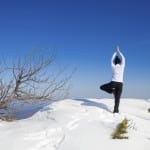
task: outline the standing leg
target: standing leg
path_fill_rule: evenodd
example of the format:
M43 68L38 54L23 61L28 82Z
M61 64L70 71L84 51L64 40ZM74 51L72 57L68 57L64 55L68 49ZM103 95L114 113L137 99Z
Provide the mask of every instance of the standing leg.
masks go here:
M112 82L110 82L101 86L100 87L101 90L103 90L108 93L112 94L113 90L112 92Z
M119 111L119 107L120 99L122 92L122 85L123 87L122 83L116 83L116 88L114 94L115 100L114 113L118 113Z

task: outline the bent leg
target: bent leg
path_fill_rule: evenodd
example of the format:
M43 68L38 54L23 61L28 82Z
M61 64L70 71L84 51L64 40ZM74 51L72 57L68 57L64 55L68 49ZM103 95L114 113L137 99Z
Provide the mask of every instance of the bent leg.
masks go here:
M110 82L108 83L101 86L100 85L100 89L108 93L112 94L113 90L112 89L112 82Z

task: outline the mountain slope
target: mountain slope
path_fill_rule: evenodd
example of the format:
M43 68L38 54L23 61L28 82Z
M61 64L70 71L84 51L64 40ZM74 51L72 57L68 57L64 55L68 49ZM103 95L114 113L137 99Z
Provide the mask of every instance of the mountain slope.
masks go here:
M146 110L150 107L150 103L149 101L134 99L121 99L120 108L120 114L114 114L112 113L114 101L110 99L66 99L53 103L49 105L37 105L23 106L19 114L20 117L17 121L9 123L5 122L0 122L0 141L1 139L0 145L1 149L6 150L47 150L92 150L90 149L98 150L102 149L109 150L111 149L118 150L134 149L139 150L149 150L150 144L150 113ZM130 120L130 126L128 130L128 140L115 140L111 139L111 134L116 127L125 117ZM21 115L24 118L26 113L31 114L25 119L21 119Z

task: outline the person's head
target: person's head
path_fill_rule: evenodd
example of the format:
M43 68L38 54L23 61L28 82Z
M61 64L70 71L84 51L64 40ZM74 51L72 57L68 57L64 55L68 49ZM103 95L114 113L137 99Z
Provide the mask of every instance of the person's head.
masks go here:
M117 55L114 61L115 65L120 64L121 64L121 60Z

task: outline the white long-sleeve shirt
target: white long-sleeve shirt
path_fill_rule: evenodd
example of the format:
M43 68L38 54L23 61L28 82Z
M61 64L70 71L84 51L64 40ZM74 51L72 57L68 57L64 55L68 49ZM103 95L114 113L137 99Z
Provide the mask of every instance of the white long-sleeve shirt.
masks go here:
M115 52L112 57L111 61L112 73L112 81L121 82L123 82L123 77L125 65L125 58L121 52L118 52L120 54L121 58L121 64L116 64L115 66L114 61L114 60L117 54L117 52L116 52Z

